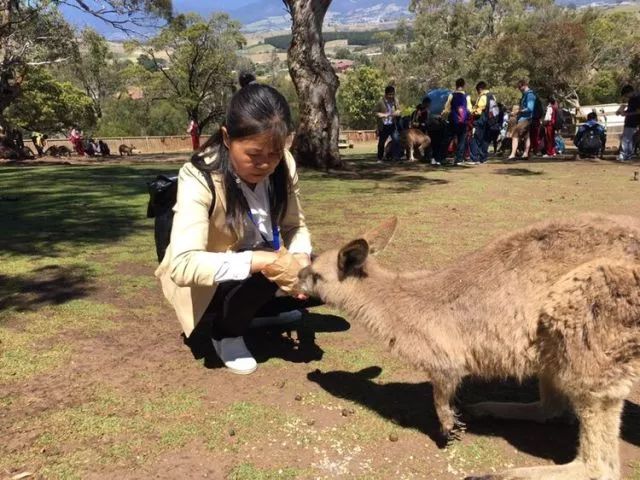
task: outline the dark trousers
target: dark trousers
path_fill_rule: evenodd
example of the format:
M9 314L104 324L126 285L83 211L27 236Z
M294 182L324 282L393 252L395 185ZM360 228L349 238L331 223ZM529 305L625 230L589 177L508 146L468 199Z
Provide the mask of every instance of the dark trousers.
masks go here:
M531 150L534 154L538 154L540 150L540 140L541 140L540 136L541 124L540 119L532 119L530 129Z
M471 143L471 161L483 163L487 161L488 157L488 152L490 141L488 129L486 125L476 124Z
M467 142L466 138L467 136L467 125L461 125L459 126L452 126L452 137L456 139L457 146L455 154L455 163L461 163L464 159Z
M385 144L388 138L391 137L391 152L393 160L396 161L400 159L400 136L396 125L383 125L382 129L378 133L378 141L377 156L378 160L382 160L384 157L384 150Z
M435 121L430 123L427 132L431 139L430 151L431 156L437 161L444 164L446 159L448 146L451 140L448 126L443 122Z
M288 311L320 305L322 302L316 299L302 301L289 296L283 297L275 297L278 286L261 274L255 274L244 280L223 282L218 285L213 298L203 316L201 322L209 322L212 326L211 337L217 340L228 337L235 337L242 336L248 331L252 318L262 316L273 316Z

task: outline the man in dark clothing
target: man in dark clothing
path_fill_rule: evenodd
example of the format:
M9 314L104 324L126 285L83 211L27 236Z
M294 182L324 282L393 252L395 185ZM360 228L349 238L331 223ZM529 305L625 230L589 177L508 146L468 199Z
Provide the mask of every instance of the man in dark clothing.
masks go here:
M422 101L422 103L416 106L416 109L413 113L411 119L411 128L415 128L420 130L424 133L428 132L427 131L427 126L429 121L430 115L430 110L431 100L429 97L425 97Z
M464 159L467 141L466 141L469 117L472 107L470 97L464 92L465 82L464 78L460 78L455 81L456 90L449 95L441 116L450 123L449 138L455 138L457 144L454 164L459 164L463 163Z
M490 117L494 121L499 131L501 124L498 119L499 115L499 108L494 96L490 93L486 82L480 81L476 86L478 98L472 112L474 121L473 124L473 136L471 142L471 162L481 164L486 162L488 158L488 151L491 138L490 135Z
M391 149L392 156L394 161L399 161L400 157L400 137L396 122L401 114L399 103L395 96L395 89L392 85L385 88L385 95L378 103L374 112L377 118L377 126L378 140L377 157L379 162L383 161L385 143L390 136L392 144Z
M606 133L604 127L597 122L597 114L594 112L590 112L587 117L587 122L580 126L576 134L574 141L581 157L589 157L602 156L606 145Z
M634 136L635 132L640 125L640 93L634 91L634 89L631 85L627 85L622 88L621 94L623 98L628 101L627 105L621 105L616 114L625 117L624 127L621 139L619 161L629 161L633 155L634 149Z

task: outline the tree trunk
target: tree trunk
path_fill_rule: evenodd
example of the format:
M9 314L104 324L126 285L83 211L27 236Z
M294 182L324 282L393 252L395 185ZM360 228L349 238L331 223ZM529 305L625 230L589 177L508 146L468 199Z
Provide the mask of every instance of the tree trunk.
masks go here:
M17 6L16 0L0 0L0 125L6 134L10 127L3 113L19 95L20 92L19 83L16 77L15 67L11 58L10 43L11 34L13 29L13 12Z
M283 0L292 16L292 40L288 52L288 64L290 75L295 86L299 101L299 124L292 147L293 154L299 164L315 168L329 169L342 167L338 145L339 121L336 103L336 93L339 83L338 79L324 51L324 41L322 37L322 23L331 0Z

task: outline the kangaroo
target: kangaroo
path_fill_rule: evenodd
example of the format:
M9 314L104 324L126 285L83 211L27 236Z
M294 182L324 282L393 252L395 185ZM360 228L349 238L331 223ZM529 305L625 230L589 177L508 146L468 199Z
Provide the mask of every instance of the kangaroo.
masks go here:
M421 159L425 159L425 154L431 144L431 140L429 136L418 129L414 128L404 129L400 134L400 141L401 149L406 153L406 159L410 162L416 161L415 153ZM391 142L388 142L385 146L385 158L391 158Z
M571 408L580 422L578 457L570 464L511 469L500 473L468 478L478 480L618 480L620 476L618 438L623 404L640 372L640 220L628 217L588 215L566 220L541 223L511 233L460 259L456 264L442 270L395 273L380 266L370 254L380 251L389 241L398 222L394 219L338 249L325 251L299 273L300 289L340 308L388 345L393 353L427 374L432 383L435 407L443 434L450 438L458 434L461 425L451 404L462 377L473 376L484 379L514 377L520 380L532 376L539 377L540 401L528 404L483 402L464 407L469 416L546 421L562 416Z
M128 157L129 156L133 155L135 149L137 148L135 146L131 145L128 146L122 143L119 147L119 153L122 157L125 153Z

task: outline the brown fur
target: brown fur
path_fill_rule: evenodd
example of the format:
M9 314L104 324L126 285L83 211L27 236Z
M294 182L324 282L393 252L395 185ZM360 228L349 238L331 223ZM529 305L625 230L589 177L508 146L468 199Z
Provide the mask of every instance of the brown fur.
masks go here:
M444 433L450 435L458 423L451 402L462 377L472 376L486 379L539 376L541 400L530 405L485 402L465 407L472 416L527 419L542 422L561 415L571 407L581 423L577 460L565 465L519 469L477 478L490 479L619 480L618 438L622 406L640 372L640 220L627 217L587 215L568 220L537 224L499 238L444 270L397 274L380 266L368 253L385 245L396 225L392 224L343 247L323 253L300 273L301 288L340 308L365 325L397 355L428 374L433 386L435 407Z
M136 147L132 145L128 145L122 144L118 148L120 156L123 156L125 153L128 157L134 154L134 150L136 150Z
M430 137L418 129L412 128L401 130L400 137L401 150L405 152L407 160L411 162L416 160L416 156L421 159L425 159L425 153L431 144L431 140ZM391 154L391 142L388 142L385 146L385 157L389 157Z

